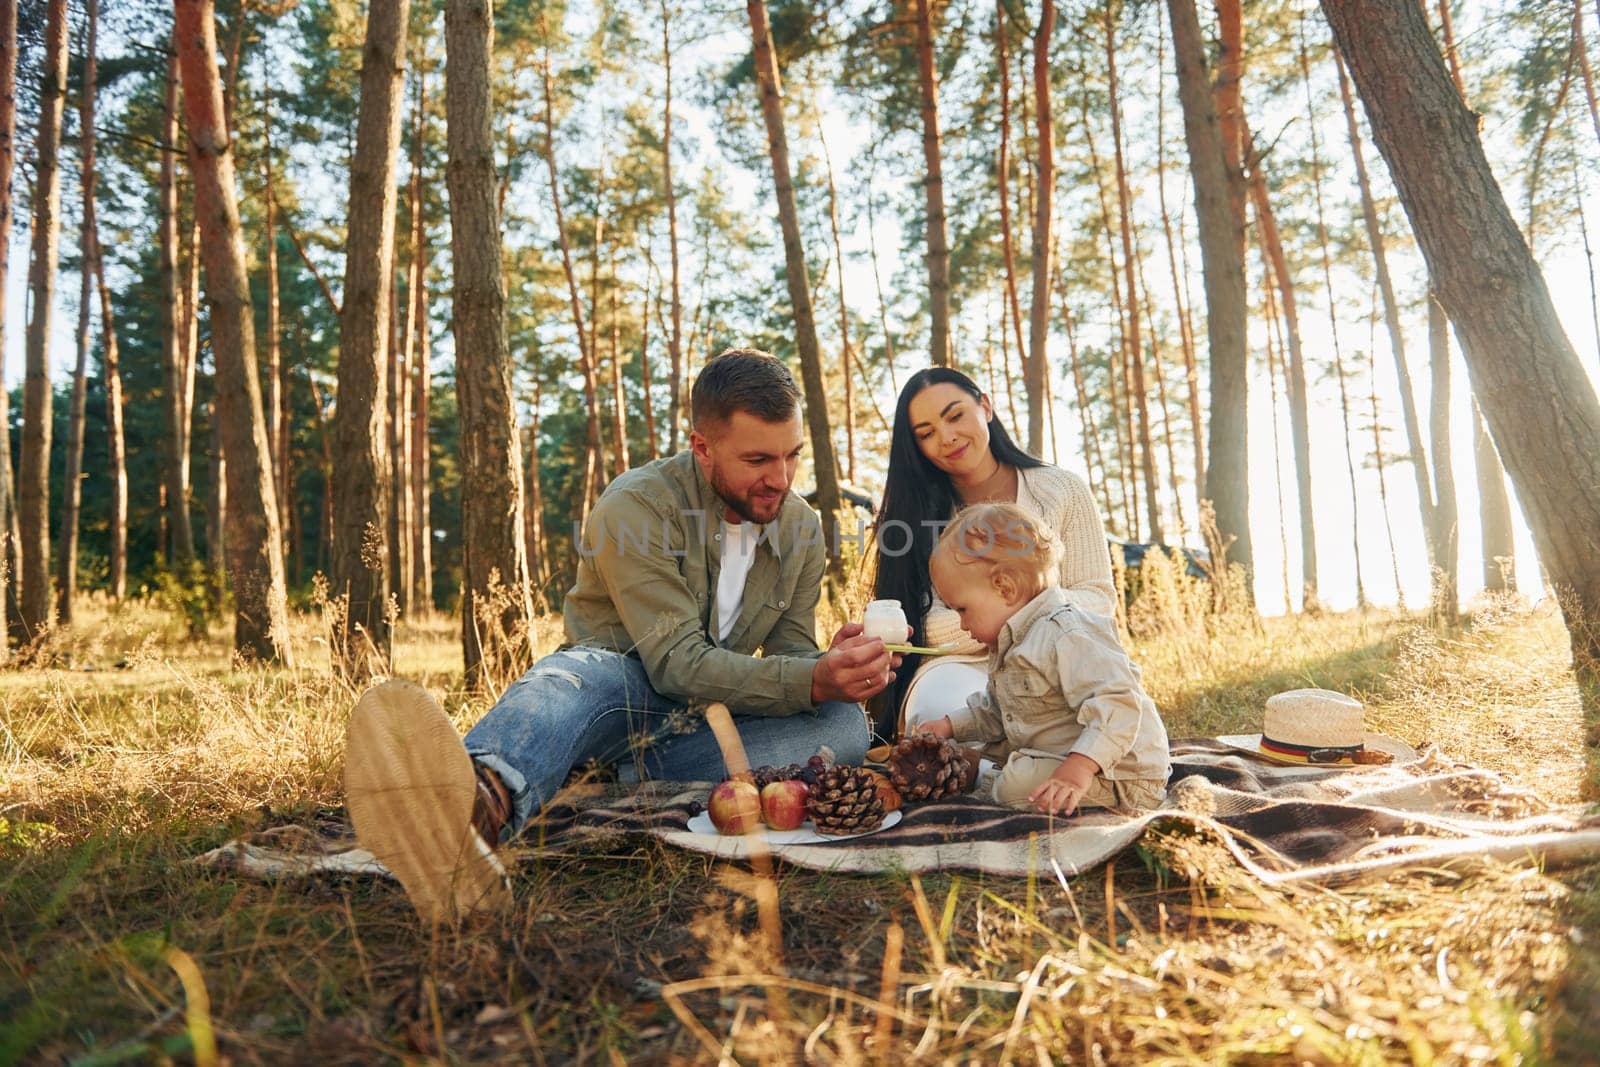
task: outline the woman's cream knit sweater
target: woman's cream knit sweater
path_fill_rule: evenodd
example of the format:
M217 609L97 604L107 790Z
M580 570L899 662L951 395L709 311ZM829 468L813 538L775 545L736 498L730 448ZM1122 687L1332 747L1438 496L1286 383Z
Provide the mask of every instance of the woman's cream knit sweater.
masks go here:
M1077 475L1056 466L1048 465L1020 470L1016 503L1058 534L1060 555L1058 578L1069 602L1091 613L1110 616L1115 614L1115 593L1104 525L1087 483ZM986 650L960 626L958 614L946 606L933 590L931 605L924 619L924 639L929 646L955 645L953 651L978 655Z

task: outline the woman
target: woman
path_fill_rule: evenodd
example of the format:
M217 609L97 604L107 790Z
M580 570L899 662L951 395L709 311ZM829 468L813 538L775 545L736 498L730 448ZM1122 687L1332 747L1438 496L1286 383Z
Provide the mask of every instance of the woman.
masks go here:
M877 567L875 597L899 600L913 629L914 644L953 646L963 655L931 661L918 671L920 657L908 657L896 683L877 700L876 724L879 735L892 740L898 730L902 702L916 677L925 685L948 664L950 685L934 684L942 699L962 702L982 673L976 667L984 648L961 629L955 613L941 602L932 588L927 567L940 529L962 506L987 501L1016 502L1058 533L1061 549L1059 581L1071 601L1088 612L1109 615L1115 612L1115 594L1104 526L1089 488L1082 478L1030 455L1016 445L994 413L992 403L969 377L950 368L934 367L915 373L902 389L896 405L884 501L876 522Z

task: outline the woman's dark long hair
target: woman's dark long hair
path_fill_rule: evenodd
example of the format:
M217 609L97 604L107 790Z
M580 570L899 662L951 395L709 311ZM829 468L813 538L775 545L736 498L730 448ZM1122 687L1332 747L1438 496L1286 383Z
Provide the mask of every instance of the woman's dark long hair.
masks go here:
M916 440L909 415L910 402L923 390L937 384L955 384L978 402L984 394L968 376L948 367L930 367L913 374L899 393L894 418L884 499L875 522L876 566L875 598L899 600L913 629L912 643L925 644L924 619L932 598L928 566L939 528L959 509L960 499L948 474L925 457ZM892 739L898 723L899 706L920 657L906 656L893 687L876 699L874 708L877 731L884 739ZM1012 439L997 415L992 414L988 424L991 454L1002 463L1022 470L1042 466L1043 461L1022 450Z

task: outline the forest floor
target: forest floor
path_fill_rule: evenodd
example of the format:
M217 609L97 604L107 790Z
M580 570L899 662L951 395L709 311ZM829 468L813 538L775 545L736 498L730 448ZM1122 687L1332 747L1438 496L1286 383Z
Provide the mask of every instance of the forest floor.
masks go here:
M53 668L0 671L0 1062L203 1062L212 1041L229 1062L672 1062L1029 1060L1090 1063L1593 1063L1600 1024L1600 864L1546 871L1527 863L1417 870L1330 888L1268 889L1244 876L1218 847L1148 835L1137 849L1068 883L963 874L858 876L779 868L783 980L736 868L647 839L524 862L516 871L513 913L430 936L395 886L374 879L256 882L189 862L235 835L340 805L343 730L355 694L332 678L313 617L296 622L297 668L230 671L225 632L190 643L177 619L140 602L117 608L86 600ZM1175 737L1250 730L1270 693L1307 684L1349 691L1367 701L1369 726L1499 771L1554 803L1577 800L1581 727L1565 634L1553 608L1496 605L1447 633L1395 613L1340 614L1173 628L1135 641L1135 655ZM441 616L399 626L395 672L439 692L462 728L486 709L461 691L457 621ZM903 1017L877 1011L891 928L904 931L897 984ZM1188 878L1159 860L1183 848Z

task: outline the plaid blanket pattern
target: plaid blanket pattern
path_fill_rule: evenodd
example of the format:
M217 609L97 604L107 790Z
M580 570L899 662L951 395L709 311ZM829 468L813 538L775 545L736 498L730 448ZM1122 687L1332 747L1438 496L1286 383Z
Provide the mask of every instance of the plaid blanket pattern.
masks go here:
M1211 739L1173 741L1173 774L1167 802L1157 811L1132 814L1097 810L1066 818L1005 809L975 795L907 807L899 825L868 836L832 843L771 846L746 838L690 834L686 825L710 786L705 783L653 783L624 792L614 787L568 790L518 842L515 852L566 852L600 848L624 835L652 835L675 846L739 860L761 847L796 867L860 873L965 869L1014 876L1058 867L1069 876L1107 861L1152 829L1201 832L1218 838L1242 867L1264 882L1335 881L1411 866L1486 859L1557 864L1600 856L1600 816L1577 806L1558 808L1490 771L1463 765L1432 749L1415 761L1380 767L1326 768L1281 765L1254 758ZM265 879L323 873L388 874L352 840L338 812L311 826L281 827L240 838L197 858L199 862Z

